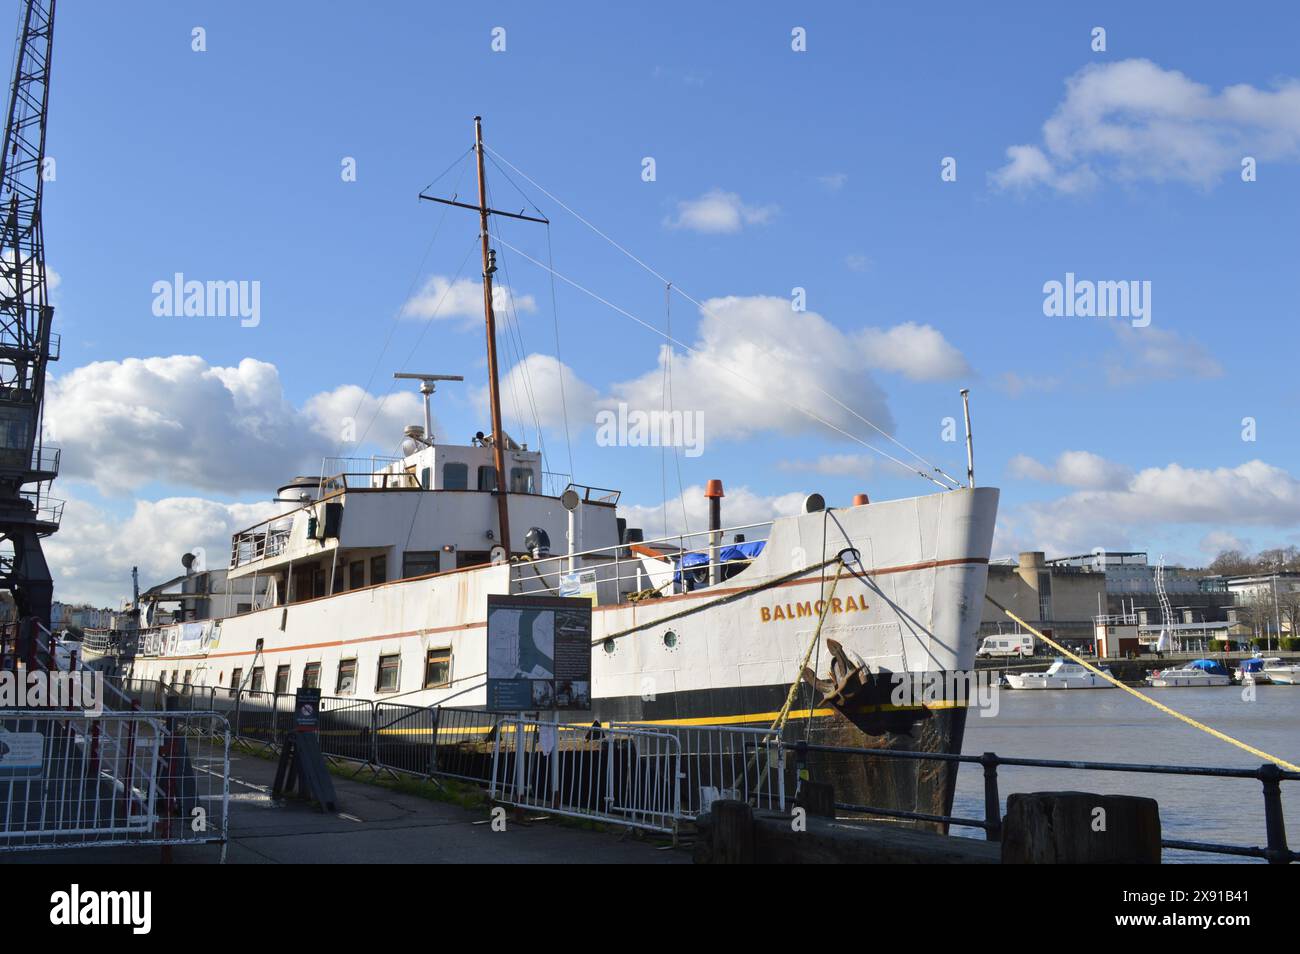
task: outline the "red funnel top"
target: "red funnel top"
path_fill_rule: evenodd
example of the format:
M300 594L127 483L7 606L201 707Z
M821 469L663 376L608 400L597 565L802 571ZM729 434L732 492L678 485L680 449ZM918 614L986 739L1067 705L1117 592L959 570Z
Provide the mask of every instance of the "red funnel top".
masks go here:
M718 479L710 479L707 484L705 495L706 498L720 498L724 497L722 481Z

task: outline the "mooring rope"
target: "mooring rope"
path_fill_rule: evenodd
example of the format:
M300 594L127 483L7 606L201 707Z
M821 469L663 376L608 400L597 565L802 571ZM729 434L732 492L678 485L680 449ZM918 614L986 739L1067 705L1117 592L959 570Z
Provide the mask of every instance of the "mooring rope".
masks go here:
M1065 656L1097 675L1146 703L1175 718L1218 739L1274 764L1290 772L1300 772L1300 767L1230 736L1173 709L1122 682L1106 672L1088 662L1030 625L986 593L986 599L1012 620Z
M829 615L836 587L844 571L845 564L842 559L827 594L823 601L823 608L802 661L796 673L784 703L770 729L768 739L773 732L779 737L787 720L798 691L802 673L808 665L814 650L819 644L820 638L825 621ZM841 559L839 555L835 559Z

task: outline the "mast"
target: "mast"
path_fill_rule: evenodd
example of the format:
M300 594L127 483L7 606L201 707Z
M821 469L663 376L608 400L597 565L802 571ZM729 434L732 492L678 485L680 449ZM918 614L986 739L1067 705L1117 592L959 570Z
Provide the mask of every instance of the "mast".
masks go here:
M511 553L508 512L508 478L505 465L503 433L501 419L492 276L495 271L495 253L489 246L488 216L490 211L487 203L481 118L477 115L474 119L475 129L475 148L477 160L478 187L483 271L484 307L486 327L488 370L494 462L496 473L496 487L494 491L497 500L500 541L508 560Z

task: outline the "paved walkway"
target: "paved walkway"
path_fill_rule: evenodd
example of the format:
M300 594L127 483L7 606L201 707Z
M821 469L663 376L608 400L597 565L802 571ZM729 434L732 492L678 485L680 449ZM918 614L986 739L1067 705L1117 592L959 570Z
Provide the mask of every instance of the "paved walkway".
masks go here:
M526 819L508 818L505 832L492 831L485 809L473 810L334 775L338 812L322 813L297 800L273 801L270 796L276 762L232 751L230 775L232 837L227 849L227 863L247 864L434 863L583 863L690 864L690 850L665 848L659 837L585 830L529 814ZM159 847L131 847L0 853L0 863L156 863L161 856ZM174 863L215 863L219 857L218 846L179 846L172 849ZM201 755L194 760L200 766L213 764Z

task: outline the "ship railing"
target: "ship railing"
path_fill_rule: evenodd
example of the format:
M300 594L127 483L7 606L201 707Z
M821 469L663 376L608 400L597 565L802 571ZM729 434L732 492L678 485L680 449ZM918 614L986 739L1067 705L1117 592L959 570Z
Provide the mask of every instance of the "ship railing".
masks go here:
M749 567L750 560L722 560L721 551L738 542L755 542L767 539L774 520L725 528L716 531L718 542L713 541L715 531L701 530L652 539L521 561L512 565L512 583L518 592L544 592L553 595L579 595L591 592L582 574L595 570L594 581L598 587L614 585L620 602L632 594L652 590L659 597L705 588L716 577L720 583ZM705 559L682 570L680 564L682 556L689 553L705 555ZM809 555L791 554L792 559L808 563Z
M368 457L323 457L317 497L348 489L418 489L420 485L415 475L402 469L403 457L372 455Z

